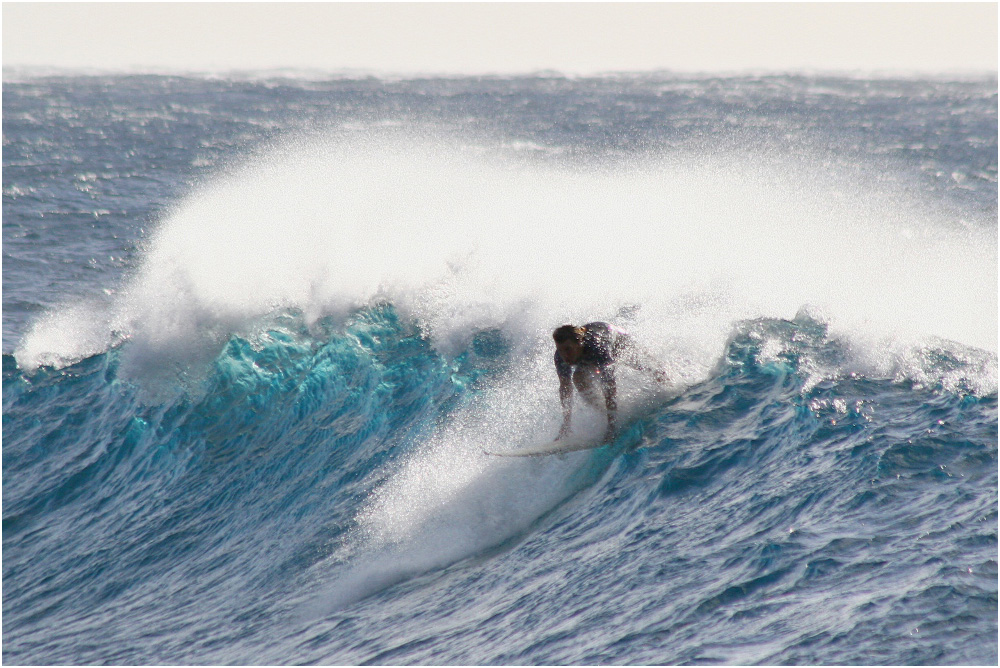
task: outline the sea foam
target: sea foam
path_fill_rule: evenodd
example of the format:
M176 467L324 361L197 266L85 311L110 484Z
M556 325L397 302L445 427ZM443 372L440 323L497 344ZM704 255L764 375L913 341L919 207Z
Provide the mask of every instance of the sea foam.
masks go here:
M623 319L666 364L674 377L694 381L716 362L736 321L759 317L792 319L804 306L823 317L832 331L862 344L865 359L905 357L929 340L958 342L995 356L997 341L997 261L995 228L987 224L961 225L907 194L877 191L804 156L762 158L751 153L652 155L613 165L568 166L549 161L510 158L499 149L453 138L312 135L267 148L178 203L159 225L140 265L110 306L68 307L40 319L15 353L22 368L66 364L128 337L138 368L164 368L210 358L230 333L251 330L276 311L295 308L310 323L385 299L418 324L445 356L462 351L478 331L499 327L516 346L533 349L544 346L550 328L568 322Z

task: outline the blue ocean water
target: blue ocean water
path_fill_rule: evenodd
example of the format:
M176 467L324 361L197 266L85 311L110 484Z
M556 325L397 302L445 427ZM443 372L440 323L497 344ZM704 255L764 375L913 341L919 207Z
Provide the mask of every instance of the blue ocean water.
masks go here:
M997 78L954 80L783 76L714 78L671 75L428 79L28 75L5 71L3 91L3 662L11 664L997 664ZM623 429L611 445L550 458L500 459L481 454L554 436L561 420L549 332L555 325L601 319L626 327L664 363L668 388L621 369ZM599 430L601 417L577 408L576 431Z

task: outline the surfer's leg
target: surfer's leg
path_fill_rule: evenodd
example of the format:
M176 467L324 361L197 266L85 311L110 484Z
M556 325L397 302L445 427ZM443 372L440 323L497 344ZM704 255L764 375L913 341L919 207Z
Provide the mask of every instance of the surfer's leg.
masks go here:
M590 406L598 410L603 410L605 407L605 400L597 372L594 368L586 366L578 366L574 372L573 377L574 384L581 398Z

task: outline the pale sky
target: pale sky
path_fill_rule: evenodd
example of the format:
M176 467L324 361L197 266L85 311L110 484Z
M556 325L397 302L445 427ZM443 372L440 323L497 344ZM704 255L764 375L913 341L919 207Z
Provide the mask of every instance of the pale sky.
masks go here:
M681 72L814 71L874 73L997 73L997 3L290 3L3 3L3 67L32 66L101 70L210 72L277 69L335 71L354 70L390 74L510 74L553 70L570 74L663 69Z

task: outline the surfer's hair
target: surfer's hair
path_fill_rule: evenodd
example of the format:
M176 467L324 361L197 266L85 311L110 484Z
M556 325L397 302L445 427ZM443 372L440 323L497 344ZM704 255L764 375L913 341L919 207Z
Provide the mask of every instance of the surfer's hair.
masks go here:
M584 328L567 324L558 328L553 331L553 339L557 344L565 341L574 340L582 344L584 337Z

